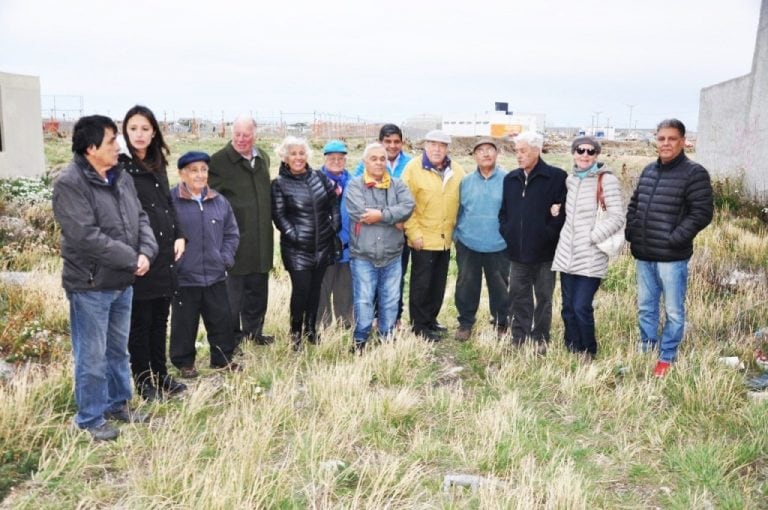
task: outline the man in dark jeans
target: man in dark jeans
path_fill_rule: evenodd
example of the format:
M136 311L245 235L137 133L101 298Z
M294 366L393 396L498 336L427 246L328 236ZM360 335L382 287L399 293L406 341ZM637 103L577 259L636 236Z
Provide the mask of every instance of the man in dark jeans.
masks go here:
M446 329L436 321L444 298L453 232L459 205L459 186L464 173L463 169L448 157L448 148L451 140L449 135L439 130L433 130L426 134L423 155L410 161L404 171L402 179L410 189L415 201L413 216L404 224L408 244L412 250L409 308L413 332L429 341L438 341Z
M512 339L514 343L521 344L527 339L535 341L538 353L544 354L549 340L552 315L552 296L555 284L555 274L551 269L560 231L564 223L564 209L560 208L566 197L566 172L544 162L540 156L543 145L543 136L534 132L523 132L515 138L515 152L519 168L507 174L504 180L502 204L499 215L501 233L507 245L507 253L511 260L510 283L510 311Z

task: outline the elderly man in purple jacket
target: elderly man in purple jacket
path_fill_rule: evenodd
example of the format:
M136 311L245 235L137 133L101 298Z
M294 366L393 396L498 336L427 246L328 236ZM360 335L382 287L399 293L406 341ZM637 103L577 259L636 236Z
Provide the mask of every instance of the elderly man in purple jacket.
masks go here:
M178 289L172 301L172 315L170 349L171 363L178 368L182 377L192 378L198 375L195 365L195 343L201 314L205 325L210 349L210 367L239 371L240 366L232 361L235 342L231 321L231 313L226 284L228 269L233 266L239 241L239 231L231 206L225 198L207 185L209 156L203 152L188 152L179 159L178 164L181 181L171 192L179 220L187 237L186 251L178 263Z

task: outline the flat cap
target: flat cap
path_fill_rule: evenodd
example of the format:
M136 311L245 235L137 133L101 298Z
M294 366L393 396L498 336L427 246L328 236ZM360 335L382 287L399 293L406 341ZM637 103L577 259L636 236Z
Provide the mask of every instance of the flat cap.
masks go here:
M182 169L191 163L203 161L206 163L210 163L210 157L207 153L200 151L189 151L181 156L178 160L177 165L177 169Z

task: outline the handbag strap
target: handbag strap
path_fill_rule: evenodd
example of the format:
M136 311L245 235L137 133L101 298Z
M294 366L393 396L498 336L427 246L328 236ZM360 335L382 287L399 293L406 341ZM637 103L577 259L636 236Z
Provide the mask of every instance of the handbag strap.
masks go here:
M603 211L607 210L604 198L604 192L602 182L603 177L605 173L598 174L597 187L596 196L597 202L599 206Z

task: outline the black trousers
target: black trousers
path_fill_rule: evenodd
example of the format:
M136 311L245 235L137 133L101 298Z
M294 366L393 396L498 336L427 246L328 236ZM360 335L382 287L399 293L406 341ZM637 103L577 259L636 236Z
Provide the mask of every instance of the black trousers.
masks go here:
M513 341L521 343L527 339L531 339L538 342L543 341L548 342L550 338L550 331L552 319L552 296L555 285L556 273L551 271L552 261L540 263L527 264L511 262L509 283L510 293L510 309L511 329Z
M489 296L489 301L492 323L497 326L508 327L509 302L508 283L510 264L504 252L477 252L469 248L456 239L456 258L458 273L455 291L455 303L458 313L459 326L471 329L475 322L482 291L482 279L484 274Z
M268 300L268 289L269 273L252 273L245 275L228 275L227 284L227 291L231 309L231 321L236 343L246 336L257 337L262 335Z
M153 376L158 379L167 375L166 360L166 347L167 325L171 301L169 297L160 297L153 299L133 300L132 304L130 333L128 343L131 369L134 380L137 385L142 383Z
M235 345L230 322L231 313L227 294L226 283L223 281L207 287L180 287L176 292L172 301L170 356L172 364L178 368L194 366L196 354L195 344L201 315L207 332L207 337L210 348L210 364L216 368L230 364Z
M414 332L420 333L433 328L437 322L437 318L443 302L445 292L450 255L450 250L433 251L429 250L411 250L411 271L409 305L410 316Z
M290 303L290 330L292 334L302 335L302 333L314 335L316 331L317 312L320 298L322 283L327 266L323 265L313 270L307 270L289 271L292 284L292 291Z
M403 247L403 251L401 257L402 270L400 282L400 297L398 302L398 306L397 321L401 320L404 307L404 289L406 274L408 267L411 250L407 243L407 237L406 241Z

